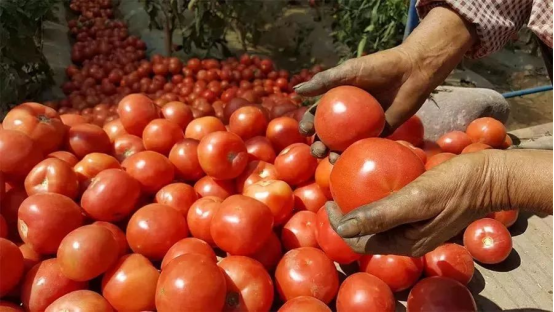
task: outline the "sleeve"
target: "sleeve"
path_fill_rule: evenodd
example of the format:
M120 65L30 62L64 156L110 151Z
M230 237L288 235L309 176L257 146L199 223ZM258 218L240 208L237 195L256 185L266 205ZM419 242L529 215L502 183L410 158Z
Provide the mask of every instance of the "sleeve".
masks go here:
M507 1L487 0L418 0L416 6L420 18L424 18L433 7L442 6L448 7L455 11L467 21L475 25L478 40L466 55L471 58L480 58L490 54L502 48L521 27L526 24L529 18L533 4L533 0L511 0Z
M543 42L549 47L552 48L553 46L553 4L552 0L548 1L540 0L534 0L532 9L530 15L529 23L528 24L528 28L534 32L539 38Z

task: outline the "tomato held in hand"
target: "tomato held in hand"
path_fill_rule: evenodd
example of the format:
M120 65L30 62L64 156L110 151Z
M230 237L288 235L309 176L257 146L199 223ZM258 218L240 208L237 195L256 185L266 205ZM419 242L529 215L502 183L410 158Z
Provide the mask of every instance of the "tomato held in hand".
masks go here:
M360 270L375 276L382 280L390 287L393 292L398 292L409 288L418 280L422 273L424 268L424 261L423 257L415 258L405 256L391 255L365 255L360 260Z
M274 162L276 155L275 151L269 139L264 136L256 136L245 141L245 143L249 157L249 161L260 160L271 164Z
M321 207L317 214L317 219L316 236L318 244L330 259L340 264L348 264L360 259L362 255L353 251L346 243L335 231L331 226L325 207Z
M517 221L519 213L519 210L515 209L516 210L511 210L499 211L491 213L487 215L487 218L491 218L496 220L500 222L505 226L508 228L514 224Z
M76 174L68 163L56 158L46 158L38 164L30 171L25 180L25 188L29 196L35 194L48 192L61 194L73 199L78 196L79 189L79 185Z
M275 152L281 152L285 148L290 145L296 143L301 143L305 142L305 138L299 133L298 128L298 122L294 119L290 117L279 117L270 121L267 127L266 132L266 136L269 140L273 146Z
M196 181L203 177L205 174L200 165L197 150L200 141L193 139L184 139L174 145L169 154L169 159L175 168L175 175L180 178L186 181Z
M472 312L477 312L477 307L475 301L470 291L463 285L457 281L449 278L439 277L430 277L422 280L413 287L408 296L407 303L407 311L414 312L438 312L449 311Z
M407 147L419 157L421 161L425 164L427 161L427 155L425 151L424 151L420 148L416 147L410 143L406 141L401 140L397 140L396 142L403 145Z
M198 195L192 186L184 183L172 183L161 188L156 195L155 200L158 203L167 205L175 209L180 212L184 216L186 216L191 205L198 199Z
M145 127L150 121L159 117L158 109L152 100L143 94L131 94L126 96L119 102L117 111L120 118L121 123L127 132L137 136L141 136Z
M211 259L215 262L217 262L216 255L214 251L209 244L202 240L197 238L192 237L188 237L179 241L172 246L165 255L161 264L161 270L165 267L174 259L184 254L198 254L203 255Z
M440 276L454 279L465 285L469 283L472 278L474 271L474 264L472 256L466 248L457 244L451 243L447 243L438 247L424 256L425 262L425 274L428 276Z
M292 213L294 202L293 192L290 186L285 182L278 180L261 180L244 189L243 195L244 195L255 199L268 206L274 218L274 225L279 225L285 222Z
M140 183L143 191L148 194L154 194L164 186L172 182L174 177L174 168L172 164L164 155L151 151L143 151L129 157L122 163L122 167L126 170L128 174Z
M449 153L439 153L429 158L425 164L425 168L426 170L430 170L435 167L455 157L456 155L457 154Z
M334 165L330 178L331 192L335 201L344 213L348 212L358 207L381 199L400 189L415 179L425 171L424 167L420 159L406 147L391 140L378 138L369 138L357 142L350 146L341 156Z
M396 140L401 140L406 141L417 147L423 143L424 131L424 127L419 117L414 115L401 125L390 135L386 138L388 139L398 141Z
M341 285L338 292L336 304L337 312L391 312L395 311L396 302L392 292L386 283L373 275L363 272L359 272L347 277Z
M0 280L0 297L4 296L12 290L19 282L23 275L24 269L24 258L19 248L12 242L4 238L0 238L0 274L2 277Z
M487 264L496 264L505 260L509 255L512 250L512 239L510 233L504 225L498 221L488 218L484 218L473 222L466 229L463 236L464 245L471 254L475 260Z
M35 165L37 165L44 157L43 153L37 144L29 137L23 133L18 131L0 129L0 170L3 174L5 179L9 181L22 182Z
M216 180L209 176L205 176L199 180L195 183L194 188L198 194L202 197L213 196L217 197L223 200L232 195L236 193L234 180Z
M365 138L379 136L385 125L385 115L383 109L374 97L362 89L352 86L339 86L328 91L322 96L319 102L315 116L314 123L316 132L323 143L332 151L343 151L349 146L355 142Z
M286 251L287 250L303 247L313 247L318 248L317 237L317 218L316 213L309 211L298 211L291 217L283 227L281 234L281 240Z
M463 150L466 147L472 143L471 139L465 132L459 131L453 131L445 134L440 137L437 141L437 143L440 147L443 152L456 154L460 154Z
M165 119L155 119L146 125L142 134L143 141L145 149L154 151L164 155L168 155L173 146L185 137L182 130L177 124Z
M46 308L45 312L73 311L92 312L110 312L114 311L106 299L97 293L89 290L78 290L69 293L61 297L56 300Z
M311 155L310 147L306 144L302 143L296 143L287 147L281 151L275 160L275 167L280 179L292 185L297 185L307 181L313 178L317 165L317 159Z
M471 122L467 127L466 132L472 142L477 143L477 142L486 144L494 148L499 148L503 146L506 135L506 129L504 125L499 121L493 118L489 117L482 117Z
M191 205L186 218L191 235L204 241L213 247L215 244L210 231L211 227L211 223L213 216L219 207L223 199L213 196L209 196L198 199Z
M309 296L301 296L294 298L285 302L277 312L295 312L300 311L321 312L331 312L331 310L326 304L319 300L313 297Z
M66 140L66 148L80 159L91 153L104 153L108 154L111 153L112 145L108 136L104 130L98 126L91 124L79 124L69 128Z

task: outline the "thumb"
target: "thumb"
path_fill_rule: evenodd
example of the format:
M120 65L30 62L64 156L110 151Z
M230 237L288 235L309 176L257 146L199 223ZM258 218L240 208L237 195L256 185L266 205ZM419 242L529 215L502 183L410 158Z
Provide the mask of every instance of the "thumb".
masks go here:
M342 85L349 84L354 79L357 72L355 69L355 59L345 62L335 67L316 74L308 81L293 87L297 94L304 96L314 96L322 94L335 87Z

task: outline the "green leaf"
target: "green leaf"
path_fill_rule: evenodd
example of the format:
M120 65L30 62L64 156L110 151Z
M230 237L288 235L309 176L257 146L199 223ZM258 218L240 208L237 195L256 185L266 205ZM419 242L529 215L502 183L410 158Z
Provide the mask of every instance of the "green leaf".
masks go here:
M367 41L367 37L365 36L363 36L361 41L359 43L357 49L357 57L358 57L362 56L363 52L364 52Z

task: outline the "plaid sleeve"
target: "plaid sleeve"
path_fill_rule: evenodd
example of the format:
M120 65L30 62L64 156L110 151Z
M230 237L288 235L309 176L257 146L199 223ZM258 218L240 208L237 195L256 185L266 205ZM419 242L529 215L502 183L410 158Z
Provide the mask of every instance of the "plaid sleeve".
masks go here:
M480 58L492 53L502 48L519 29L529 21L529 28L533 31L547 44L552 47L552 0L513 0L507 1L485 0L418 0L416 6L420 18L424 18L431 9L437 6L448 6L469 22L475 25L478 38L478 42L471 48L467 55L472 58Z

